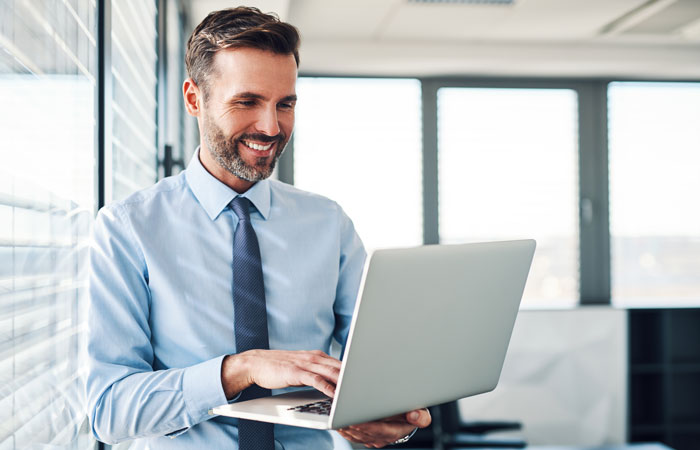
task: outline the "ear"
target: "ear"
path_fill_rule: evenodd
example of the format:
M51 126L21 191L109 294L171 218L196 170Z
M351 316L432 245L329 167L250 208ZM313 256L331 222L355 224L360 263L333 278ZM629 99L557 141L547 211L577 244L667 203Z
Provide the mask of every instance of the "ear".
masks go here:
M203 100L201 91L192 78L187 78L183 84L183 90L184 102L187 112L192 116L199 117L202 110L201 105Z

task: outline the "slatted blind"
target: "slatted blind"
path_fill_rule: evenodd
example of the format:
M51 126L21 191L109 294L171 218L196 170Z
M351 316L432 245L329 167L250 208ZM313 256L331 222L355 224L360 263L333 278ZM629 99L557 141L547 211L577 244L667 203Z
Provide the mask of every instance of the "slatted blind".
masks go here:
M0 122L0 450L45 446L75 449L95 448L95 442L87 432L82 383L84 369L80 355L84 340L87 241L95 206L95 94L97 66L96 31L96 5L94 0L0 0Z
M152 185L157 180L157 81L157 9L155 0L113 0L111 4L112 78L113 83L112 114L112 153L113 157L112 184L112 199L116 200L121 199L135 191Z

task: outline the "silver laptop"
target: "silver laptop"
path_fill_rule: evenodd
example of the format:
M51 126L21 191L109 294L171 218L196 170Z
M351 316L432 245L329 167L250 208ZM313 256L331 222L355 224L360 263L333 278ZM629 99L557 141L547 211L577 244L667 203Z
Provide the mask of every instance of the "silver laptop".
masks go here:
M315 389L304 389L273 396L219 406L211 410L211 414L318 429L337 429L493 390L497 385L535 249L535 240L521 240L457 245L439 245L375 251L368 260L355 309L334 398L330 399Z

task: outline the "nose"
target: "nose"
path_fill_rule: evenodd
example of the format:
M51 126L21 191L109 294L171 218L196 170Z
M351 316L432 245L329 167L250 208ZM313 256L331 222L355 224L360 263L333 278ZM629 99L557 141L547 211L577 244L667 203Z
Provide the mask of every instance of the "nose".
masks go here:
M279 134L281 130L278 119L276 107L272 106L261 109L256 125L256 130L261 133L265 134L269 136L275 136Z

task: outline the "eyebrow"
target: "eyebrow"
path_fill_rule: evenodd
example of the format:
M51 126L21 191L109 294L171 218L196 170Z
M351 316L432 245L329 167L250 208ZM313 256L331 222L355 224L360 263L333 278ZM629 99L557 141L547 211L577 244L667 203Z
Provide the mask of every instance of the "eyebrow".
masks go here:
M240 99L245 99L268 100L265 96L251 92L244 92L233 95L229 100L229 102ZM297 95L292 94L285 97L280 100L280 102L284 102L297 101Z

